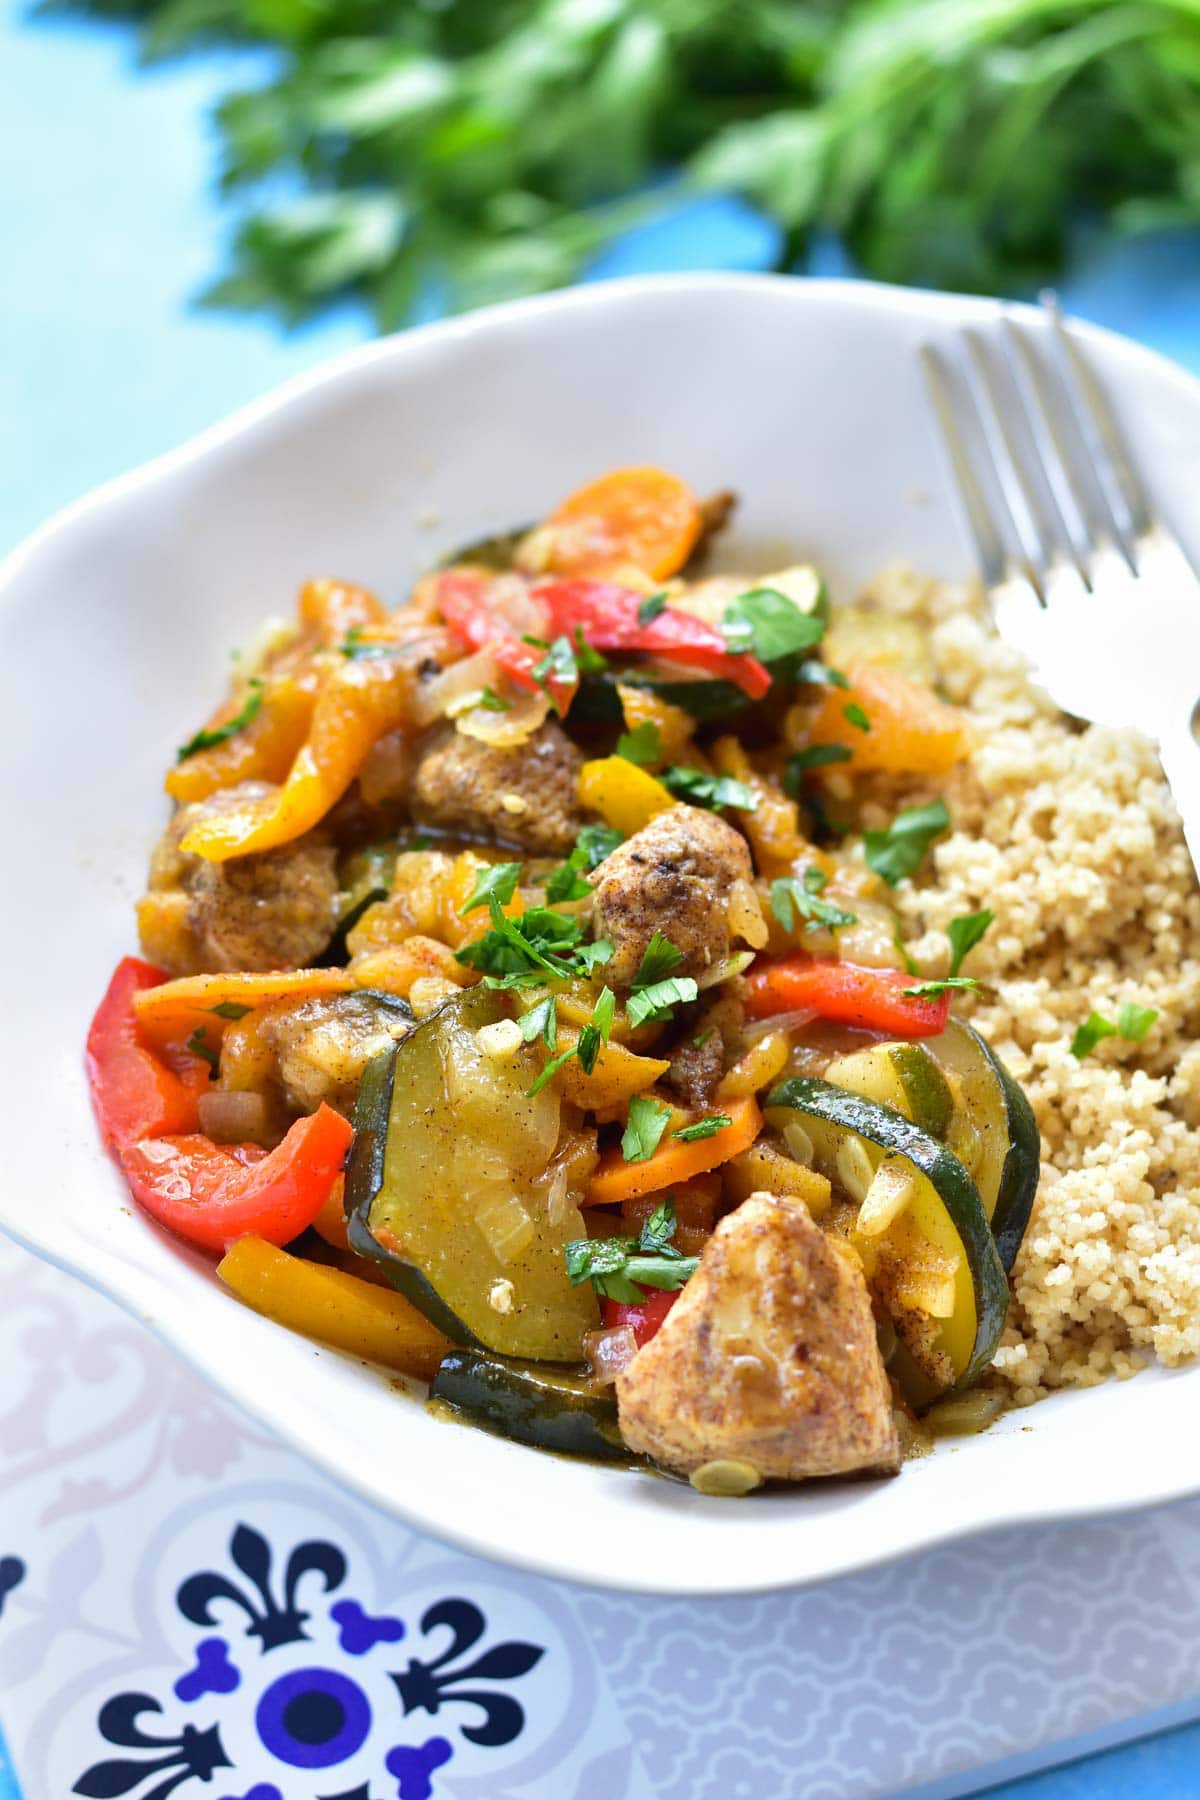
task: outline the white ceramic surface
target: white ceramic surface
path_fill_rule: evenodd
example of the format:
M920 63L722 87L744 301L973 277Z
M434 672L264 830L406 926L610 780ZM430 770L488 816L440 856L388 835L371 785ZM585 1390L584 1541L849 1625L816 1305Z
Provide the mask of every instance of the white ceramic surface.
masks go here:
M615 462L664 461L703 489L732 484L744 495L737 533L748 546L786 541L822 562L838 592L896 557L950 577L968 569L922 404L914 352L926 337L988 315L987 303L843 284L715 275L619 282L507 307L370 345L283 389L177 452L101 490L40 532L0 569L0 708L6 1019L0 1224L24 1243L112 1294L239 1402L361 1495L468 1549L571 1580L669 1593L737 1593L817 1580L993 1526L1146 1505L1200 1489L1199 1368L1060 1397L908 1468L897 1482L826 1486L721 1503L670 1483L551 1458L431 1418L376 1372L270 1325L222 1291L205 1259L169 1239L134 1210L96 1140L80 1064L85 1025L117 958L135 945L131 907L166 809L156 787L177 742L222 686L230 652L267 613L287 612L304 577L340 573L398 601L412 576L445 548L541 511L573 483ZM1153 487L1199 551L1193 500L1200 487L1200 386L1158 358L1109 334L1085 335Z

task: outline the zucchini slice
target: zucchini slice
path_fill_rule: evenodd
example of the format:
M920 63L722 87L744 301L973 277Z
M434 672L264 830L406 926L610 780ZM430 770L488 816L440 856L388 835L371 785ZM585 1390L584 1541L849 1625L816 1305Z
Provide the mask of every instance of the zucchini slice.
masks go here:
M828 1081L901 1112L930 1136L943 1139L954 1112L954 1096L942 1069L928 1049L915 1042L903 1041L882 1044L835 1059L824 1072Z
M954 1387L968 1386L990 1362L1004 1325L1009 1298L1007 1281L976 1186L959 1160L943 1145L897 1110L813 1076L785 1079L767 1096L767 1121L780 1127L798 1116L812 1142L818 1164L846 1184L856 1161L861 1165L865 1185L886 1161L889 1180L898 1166L916 1179L906 1212L918 1231L938 1251L958 1259L952 1312L940 1321L932 1348L945 1353L954 1371ZM933 1397L932 1386L917 1397L922 1401Z
M1005 1270L1011 1269L1025 1232L1039 1180L1041 1143L1039 1131L1027 1097L984 1038L966 1022L952 1017L943 1033L926 1045L956 1087L956 1116L971 1129L961 1128L956 1142L956 1121L952 1121L947 1141L971 1171Z
M531 1100L525 1093L540 1068L540 1057L526 1046L503 1058L489 1056L477 1040L480 1028L510 1017L508 995L479 986L457 995L367 1068L355 1114L356 1137L346 1180L347 1231L352 1249L378 1263L388 1280L455 1342L537 1361L569 1361L581 1358L583 1335L598 1325L598 1305L590 1287L570 1284L562 1247L587 1231L576 1207L550 1221L545 1177L559 1132L559 1100L549 1087Z
M573 1370L516 1362L471 1349L451 1352L443 1360L431 1384L430 1397L476 1425L517 1442L540 1449L602 1461L630 1463L635 1460L620 1435L615 1397L611 1389L599 1391Z

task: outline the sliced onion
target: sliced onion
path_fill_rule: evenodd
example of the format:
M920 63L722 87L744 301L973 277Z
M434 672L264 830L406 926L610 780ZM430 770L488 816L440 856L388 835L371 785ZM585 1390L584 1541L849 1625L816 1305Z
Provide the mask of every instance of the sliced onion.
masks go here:
M456 717L457 729L462 735L499 749L515 748L527 742L545 721L550 711L551 701L545 692L523 694L512 699L505 710L500 711L473 704Z
M611 1385L619 1373L630 1365L639 1348L633 1331L629 1326L618 1326L586 1333L584 1339L584 1352L594 1381L600 1385Z
M496 666L492 652L486 649L455 661L427 682L418 683L412 701L413 723L421 729L445 716L456 700L465 695L481 692L487 686L496 684Z
M756 950L764 947L768 939L768 931L758 898L750 882L742 877L734 882L730 891L727 913L729 927L731 935L742 939Z
M217 1143L268 1142L270 1138L268 1109L266 1099L261 1093L250 1091L229 1091L217 1088L201 1094L197 1102L201 1132Z
M754 960L755 952L748 950L730 956L705 972L696 977L698 991L704 990L743 973Z

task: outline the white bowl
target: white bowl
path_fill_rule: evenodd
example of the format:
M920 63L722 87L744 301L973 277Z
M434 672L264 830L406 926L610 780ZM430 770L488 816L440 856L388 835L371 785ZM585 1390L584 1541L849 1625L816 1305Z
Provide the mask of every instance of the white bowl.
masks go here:
M5 1077L0 1089L4 1152L0 1223L23 1243L114 1296L253 1414L362 1496L468 1549L566 1579L663 1593L731 1594L815 1581L987 1528L1155 1503L1200 1488L1200 1368L1059 1397L907 1468L896 1482L812 1486L728 1503L664 1481L545 1456L431 1417L378 1372L267 1323L222 1291L209 1264L138 1214L96 1138L80 1062L87 1021L118 958L135 945L132 905L166 809L156 787L177 743L223 687L230 652L269 613L288 612L300 581L323 572L359 580L397 602L414 574L449 546L536 515L574 483L612 464L655 460L680 469L701 491L733 484L743 497L736 530L749 555L781 539L815 557L841 592L893 558L951 577L968 570L923 407L914 352L924 339L990 314L988 303L848 284L692 276L619 282L496 309L371 345L287 386L176 452L98 492L39 533L0 570L0 713L4 742ZM1163 506L1186 522L1200 488L1200 385L1149 352L1091 330L1085 337Z

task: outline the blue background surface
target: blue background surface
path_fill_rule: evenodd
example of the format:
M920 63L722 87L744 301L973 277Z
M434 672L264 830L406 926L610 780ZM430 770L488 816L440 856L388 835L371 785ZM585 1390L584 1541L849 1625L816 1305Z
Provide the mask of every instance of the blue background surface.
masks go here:
M211 105L233 80L250 81L263 63L258 55L208 55L148 72L137 67L132 34L122 28L30 21L24 7L0 0L0 347L0 552L86 489L170 447L285 378L368 336L369 321L350 305L316 325L285 336L265 321L196 311L189 299L216 271L217 249L231 222L212 194ZM1062 292L1069 309L1142 340L1200 373L1200 238L1164 236L1126 247L1098 241L1084 248ZM1158 1800L1193 1800L1200 1791L1200 1726L1190 1726L988 1791L1009 1800L1112 1800L1153 1795ZM592 271L598 277L662 268L768 267L776 242L772 228L742 205L718 200L690 206L622 241ZM819 273L846 273L836 245L817 249L809 267ZM0 1800L9 1800L10 1778L0 1740Z

